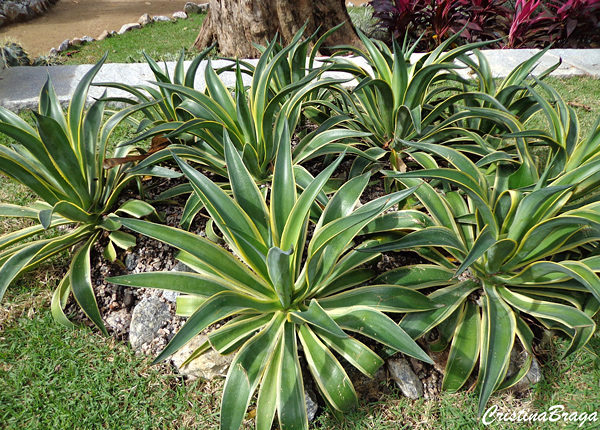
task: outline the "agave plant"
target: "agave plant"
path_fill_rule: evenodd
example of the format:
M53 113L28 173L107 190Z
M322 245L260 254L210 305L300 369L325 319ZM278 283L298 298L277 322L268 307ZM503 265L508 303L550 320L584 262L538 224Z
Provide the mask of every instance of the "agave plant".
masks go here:
M117 82L104 82L94 84L102 87L118 89L130 94L133 98L113 97L108 100L134 105L144 103L150 104L142 110L145 118L138 123L138 132L165 122L189 119L189 116L185 116L185 111L177 110L183 99L168 89L163 87L156 88L150 85L139 85L133 86ZM185 51L181 51L171 77L167 66L163 70L154 59L144 52L145 59L157 82L184 86L193 89L198 70L214 48L213 44L201 52L193 59L186 70L185 65Z
M426 135L428 139L433 139L446 127L450 127L454 121L448 108L459 102L465 92L454 83L470 84L454 71L464 66L453 63L455 59L462 59L468 51L483 46L486 42L465 45L445 51L450 48L458 36L455 35L445 41L433 51L424 55L411 65L410 58L416 45L409 48L406 43L401 47L395 42L392 50L380 41L372 41L359 32L359 36L365 47L365 51L354 48L347 49L366 60L372 71L365 69L343 57L334 57L335 64L334 69L351 73L358 79L358 85L345 98L339 113L351 115L355 121L350 123L351 127L372 133L367 142L374 147L369 155L382 157L389 151L392 167L401 170L404 147L403 140L418 139ZM453 95L452 102L442 103L451 96L439 96L445 92Z
M165 82L156 82L157 86L182 100L176 108L178 120L154 122L148 130L137 137L132 143L159 135L175 140L183 135L196 137L191 150L195 161L201 161L205 168L224 176L224 131L228 134L255 180L266 181L270 176L278 145L277 128L282 126L282 121L277 121L278 117L286 118L291 130L295 130L301 117L304 104L311 95L321 89L330 87L342 80L327 78L317 79L326 68L307 69L307 41L301 41L303 30L299 30L288 46L282 48L275 39L266 47L256 66L237 62L235 67L236 81L233 91L228 88L208 61L205 71L206 90L202 92L185 85L181 85ZM247 90L242 77L243 72L252 74L251 84ZM156 159L169 157L168 151L163 151ZM315 50L308 61L309 67L314 63ZM318 101L313 100L310 105L318 105ZM188 158L186 153L181 153L182 158ZM323 43L321 38L316 43ZM301 58L305 63L299 64Z
M502 160L511 163L514 172L510 179L510 186L516 188L536 184L540 173L536 167L531 148L547 138L547 132L529 129L528 123L539 110L545 110L552 102L543 97L535 89L536 85L547 87L542 81L560 65L560 61L542 72L537 78L531 76L540 58L546 53L547 49L539 52L517 66L501 82L494 78L488 62L483 54L478 50L473 50L473 57L460 58L476 74L478 79L463 85L463 92L449 97L437 105L433 111L448 112L447 118L418 139L417 141L443 143L466 154L477 162L479 167L494 166L497 161Z
M423 313L406 315L399 325L416 340L437 326L439 337L434 348L443 349L451 345L442 387L454 392L463 386L479 361L477 384L480 415L493 391L509 387L517 382L527 373L533 354L532 342L537 324L564 332L572 340L567 354L582 349L595 331L594 316L600 308L599 260L596 253L600 230L599 203L595 202L572 210L565 210L576 184L537 187L528 191L508 189L501 168L489 179L465 156L452 148L431 144L415 144L413 148L443 157L452 168L433 168L401 174L389 173L405 186L421 185L414 193L424 211L412 224L405 222L409 216L396 216L400 230L390 232L387 243L369 247L369 251L414 250L430 263L399 268L380 275L374 282L393 283L414 289L435 288L427 297L444 307ZM531 356L525 366L511 378L505 379L515 338ZM439 180L447 191L443 192L416 178Z
M317 50L327 36L338 28L333 28L316 41L314 35L302 41L303 28L298 32L288 46L283 47L274 40L265 48L256 66L246 63L236 65L236 84L232 94L208 62L205 70L206 92L202 93L187 86L163 83L158 84L184 99L175 110L188 120L164 121L133 139L131 144L153 137L163 135L175 141L183 135L195 137L195 141L185 145L175 144L153 154L137 166L141 170L170 159L172 153L182 158L199 164L204 168L226 178L224 141L226 133L255 180L264 183L270 180L278 147L282 141L289 145L287 138L282 138L285 126L294 131L304 115L324 120L316 129L303 135L293 151L293 164L297 165L319 156L347 151L373 162L377 160L357 148L367 133L360 130L350 130L340 125L348 119L346 115L339 115L324 119L328 115L319 109L328 102L320 97L333 85L343 81L338 79L318 78L327 67L314 68ZM202 209L202 203L187 184L182 185L161 195L161 199L170 198L176 195L190 193L181 220L181 227L188 228L198 211ZM312 178L305 169L298 167L298 180L303 186ZM242 76L244 69L253 76L249 90L245 86ZM315 42L307 60L306 54L310 42Z
M273 79L269 82L269 87L274 94L278 94L285 88L300 81L316 69L323 66L316 61L319 50L328 37L340 28L343 24L333 27L319 37L317 37L317 32L302 39L306 28L306 24L296 32L293 40L286 46L278 42L277 38L273 39L267 46L258 46L257 48L261 53L261 57L266 56L267 63L275 59L283 58L283 61L279 62L273 70ZM253 76L258 67L249 62L239 61L246 68L248 75ZM320 71L325 71L325 67ZM283 50L283 56L280 54Z
M536 78L536 88L526 86L529 96L536 104L527 110L540 112L539 118L545 119L547 123L546 129L533 129L525 122L523 131L503 135L504 139L526 139L529 147L535 147L538 155L538 160L536 164L537 176L543 180L545 184L555 186L569 184L575 184L569 208L574 205L583 205L594 201L600 185L598 178L600 174L600 153L598 149L600 141L600 117L586 136L580 136L579 121L575 111L558 93L555 89ZM520 187L528 186L532 184L522 182L514 185Z
M300 163L325 155L338 154L345 151L374 162L378 160L358 148L362 143L360 139L369 134L364 132L334 127L339 122L337 118L332 118L300 139L294 149L292 160L298 185L302 188L306 187L314 178ZM207 157L207 152L196 148L182 145L170 145L167 149L156 152L137 165L131 172L145 171L152 166L170 159L174 155L197 163L206 168L208 158L218 169L206 169L214 172L223 177L227 178L226 162L217 155ZM160 194L156 200L167 200L179 195L191 193L186 202L180 222L182 228L188 229L200 210L204 207L202 202L194 192L189 182L177 186ZM285 145L291 146L290 134L287 127L288 119L285 115L279 115L273 128L273 141L276 146ZM251 172L258 172L251 167L257 167L252 161L244 160L246 168ZM271 162L266 168L265 174L270 174L273 168ZM229 189L229 183L226 181L219 184L225 189ZM223 136L224 141L231 140L225 129ZM323 203L325 197L324 193L320 193L319 198ZM266 179L259 180L253 175L254 180L264 184ZM240 151L236 148L242 158L245 151Z
M481 168L487 169L492 175L499 161L503 162L504 175L508 174L508 187L515 188L531 186L537 183L540 177L553 178L561 171L567 157L564 148L574 149L564 140L577 140L577 117L553 88L542 81L560 65L560 61L543 71L537 77L531 76L540 58L547 52L546 48L518 65L501 82L494 78L485 56L478 50L474 50L472 56L463 56L460 60L471 68L478 79L463 84L463 90L440 101L423 121L424 128L419 135L413 135L412 141L416 143L440 143L463 152ZM531 128L529 124L540 110L548 119L550 132ZM406 146L405 151L414 157L422 157L417 161L424 164L423 153L412 154L408 140L399 138L399 143ZM441 118L437 123L427 120L433 118Z
M270 430L276 411L281 428L308 428L298 341L311 373L323 397L335 412L345 410L357 403L356 393L338 357L342 358L368 376L372 376L384 361L366 345L348 333L357 333L423 361L431 362L418 345L383 312L410 312L430 310L435 306L423 294L403 287L387 285L361 286L375 275L363 265L378 256L357 251L353 242L362 229L384 211L410 195L414 188L376 199L360 207L355 206L371 175L366 174L349 181L333 195L323 210L309 239L309 214L326 182L340 163L341 157L321 173L299 194L291 159L290 145L279 145L272 186L268 197L256 185L233 143L225 139L225 153L232 193L231 197L215 183L180 159L176 159L232 252L226 250L205 238L180 230L140 220L120 219L122 224L132 230L162 241L181 250L178 257L198 273L161 272L114 277L107 280L121 285L170 289L187 294L177 305L194 311L186 323L156 359L161 362L210 325L230 317L220 328L209 333L209 340L192 355L192 359L211 347L222 354L235 353L225 384L221 407L221 429L239 429L254 392L259 386L256 414L256 428Z
M319 48L327 37L340 26L333 28L318 38L313 34L302 41L305 25L297 33L288 46L281 46L275 37L266 47L260 47L262 54L257 65L241 60L217 70L213 69L210 60L206 60L204 71L205 92L194 90L194 79L202 61L206 59L210 47L197 56L184 74L183 53L176 66L173 80L148 56L147 60L157 79L157 89L148 86L136 87L115 83L100 84L129 92L142 102L156 101L152 109L143 109L147 116L139 123L139 136L129 142L133 144L151 138L166 139L168 148L147 154L149 158L137 167L143 169L171 159L172 152L181 158L200 164L204 168L226 178L223 141L225 132L233 142L256 181L264 182L270 178L284 122L292 129L296 128L303 115L316 118L323 122L317 129L304 137L294 152L295 164L327 153L340 151L341 144L327 144L353 137L362 137L365 133L333 128L346 118L329 119L320 109L325 91L340 80L318 79L327 67L315 67L315 60ZM188 184L182 184L161 194L157 199L164 200L185 194L189 195L181 221L181 227L188 229L202 205ZM230 90L220 76L220 72L235 71L235 86ZM251 75L251 85L247 89L243 74ZM350 148L357 154L363 154L359 149Z
M107 254L114 255L114 246L128 248L136 242L132 236L118 230L118 224L105 218L113 210L139 217L155 213L154 208L143 201L132 200L116 208L120 193L134 176L129 174L126 165L110 171L104 170L103 165L111 135L115 129L131 112L144 106L137 106L121 112L103 121L105 100L99 99L86 110L85 103L90 83L105 60L106 56L82 78L75 91L65 117L49 77L41 92L39 110L35 115L36 122L34 127L10 111L0 107L0 131L15 140L11 146L0 145L0 171L30 189L42 200L29 207L0 203L0 216L32 219L37 224L0 236L0 300L8 287L19 275L61 251L77 246L68 271L54 294L52 312L61 323L69 324L62 311L70 291L86 314L102 331L106 332L96 303L90 278L90 252L103 231L111 231ZM137 171L138 175L153 174L169 176L178 176L173 171L158 167ZM115 156L126 156L132 147L124 146L116 149ZM29 241L49 229L56 230L55 234ZM57 230L59 226L74 225L72 230Z

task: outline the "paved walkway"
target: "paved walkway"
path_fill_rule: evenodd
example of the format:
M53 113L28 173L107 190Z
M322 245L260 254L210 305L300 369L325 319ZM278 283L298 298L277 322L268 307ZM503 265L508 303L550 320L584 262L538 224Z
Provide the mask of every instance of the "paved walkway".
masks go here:
M29 67L16 67L0 71L0 105L15 111L37 107L39 93L48 75L51 77L61 102L67 103L82 76L93 66L89 65L80 65L78 66ZM562 63L552 76L565 77L581 75L589 75L600 78L600 49L579 50L571 49L555 49L547 52L540 60L535 72L539 73L562 59ZM147 64L105 64L93 82L119 82L131 85L142 85L155 80ZM505 77L513 68L536 53L536 49L507 50L483 50L496 77ZM204 89L203 69L207 64L203 63L196 77L195 87L200 90ZM234 83L234 73L225 73L222 79L229 85ZM97 87L92 87L90 97L99 97L104 89ZM213 67L217 68L226 64L225 60L212 61ZM109 96L124 96L122 92L110 89ZM167 63L170 71L174 69L175 63ZM342 74L338 74L339 77L347 77ZM364 66L364 62L357 62ZM467 75L468 69L463 71Z

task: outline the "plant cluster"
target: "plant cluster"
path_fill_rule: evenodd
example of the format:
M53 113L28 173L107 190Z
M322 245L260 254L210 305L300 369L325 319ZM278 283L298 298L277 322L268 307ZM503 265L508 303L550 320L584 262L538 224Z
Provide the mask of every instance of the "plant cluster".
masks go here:
M153 207L142 200L119 201L121 192L135 176L151 174L169 177L181 175L171 170L156 166L132 173L124 166L109 171L104 168L110 138L115 128L133 112L145 107L141 104L123 110L105 119L106 100L101 98L86 109L85 105L90 84L104 62L106 56L79 81L65 116L49 77L41 92L38 112L34 112L35 122L34 127L6 108L0 108L0 131L15 140L11 146L0 145L0 172L31 189L41 199L28 207L0 202L0 217L29 218L34 224L0 237L0 300L8 287L19 275L62 251L76 247L70 267L54 294L52 302L52 311L56 318L66 324L70 324L62 310L71 291L85 313L102 331L106 332L94 295L90 272L90 252L103 231L109 232L109 242L105 252L109 258L116 253L115 247L128 248L135 245L135 237L119 230L119 224L106 218L112 210L138 217L157 215ZM114 149L114 155L123 157L135 149L130 144Z
M370 3L374 10L374 17L379 18L379 27L395 39L407 36L412 40L420 40L419 48L425 50L432 49L453 34L459 34L463 42L488 41L496 41L497 46L512 48L526 48L544 47L551 43L557 46L571 47L588 46L593 42L597 44L600 27L600 2L596 0L518 0L514 2L506 0L372 0Z
M7 111L1 111L0 130L16 140L12 147L0 147L0 170L32 189L43 201L31 207L0 206L0 215L38 219L39 225L0 237L2 293L17 275L55 253L79 243L70 270L55 295L55 314L66 323L62 308L71 292L95 324L104 327L94 302L89 270L90 248L104 230L112 238L104 255L115 259L118 247L132 246L134 236L120 229L151 237L178 249L177 257L194 272L153 272L108 278L114 284L179 291L178 312L190 318L156 359L162 361L216 322L222 323L188 359L188 363L211 348L222 354L234 354L221 401L221 428L239 429L251 402L256 402L256 428L269 430L276 419L282 428L308 428L301 362L305 364L327 406L336 415L355 405L358 399L346 370L349 365L372 377L387 356L399 352L431 364L427 351L450 350L442 387L454 392L468 385L479 392L481 414L493 392L515 385L528 371L544 328L571 339L570 353L583 349L596 329L594 318L600 308L599 253L600 121L588 137L580 137L577 115L543 79L553 68L535 78L529 76L542 52L520 65L503 81L494 80L486 60L477 50L483 43L454 47L460 35L450 36L435 49L411 63L414 46L394 44L392 49L361 34L364 49L351 51L369 63L369 70L344 57L347 47L323 63L315 58L321 39L299 33L289 46L271 42L256 65L235 61L215 71L203 52L185 71L183 54L172 75L147 57L157 82L136 88L113 83L99 84L126 90L137 98L119 111L105 112L106 97L84 110L86 90L101 62L82 80L65 118L49 83L44 87L35 129ZM138 200L119 206L119 191L138 175L177 175L165 163L177 166L188 181L164 192L161 197L188 196L179 228L164 226L150 205ZM105 158L112 129L125 118L136 123L139 136L116 147L114 158ZM379 273L375 268L383 253L412 252L417 262ZM528 361L514 376L506 378L510 355L515 347L528 352ZM76 224L75 229L59 237L25 240L60 224ZM187 231L198 213L208 216L206 237ZM150 151L129 156L136 143L152 138ZM194 89L194 78L203 65L206 89ZM346 71L355 82L327 77L329 70ZM235 86L228 89L220 75L234 72ZM457 71L464 66L471 68L474 79L466 80ZM532 126L540 118L547 120L547 127ZM370 189L384 190L373 198Z

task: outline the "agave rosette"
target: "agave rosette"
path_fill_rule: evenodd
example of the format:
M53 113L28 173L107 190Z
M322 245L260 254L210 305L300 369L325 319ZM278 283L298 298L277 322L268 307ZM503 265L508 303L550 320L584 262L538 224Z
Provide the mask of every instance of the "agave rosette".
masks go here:
M477 387L480 393L479 410L481 414L493 391L513 385L525 375L531 362L533 333L531 326L534 319L547 328L560 330L572 339L568 353L582 349L595 331L594 316L600 308L600 279L597 275L600 261L594 252L600 235L600 204L595 202L570 210L565 209L573 194L575 183L518 190L508 189L508 173L500 166L490 178L460 152L442 145L428 144L412 144L413 148L444 158L450 168L436 167L402 174L387 172L406 187L420 186L414 193L423 212L408 211L389 215L387 243L370 247L370 251L415 250L429 263L399 268L378 276L375 282L393 283L414 289L435 288L427 297L444 307L427 312L405 316L399 325L416 340L438 326L439 338L434 348L442 349L451 344L442 388L455 392L464 385L478 362L479 366ZM516 338L530 355L528 363L512 378L505 378ZM417 177L437 182L443 190L437 190Z
M145 105L128 108L104 120L106 101L102 98L96 101L86 110L85 106L89 85L106 58L105 57L80 80L65 116L50 80L42 88L35 126L31 125L10 111L0 107L0 131L14 140L10 146L0 145L0 171L33 191L41 200L29 206L0 203L0 216L34 220L35 224L0 236L0 300L8 287L19 275L64 250L78 246L66 275L56 290L52 302L52 313L61 323L70 324L62 310L71 291L85 313L102 331L106 332L96 302L90 278L90 254L93 246L103 231L111 231L107 254L115 255L115 246L125 248L133 246L135 240L131 235L118 231L119 225L105 218L112 211L139 217L150 215L157 216L151 205L135 199L115 209L121 190L136 176L129 172L129 164L107 171L103 166L111 136L116 127L131 113ZM137 175L150 175L179 176L176 172L160 167L149 167L138 171ZM124 157L133 149L129 146L116 148L115 157ZM74 224L74 228L61 231L56 228ZM48 229L59 233L40 237Z
M286 118L290 130L295 130L300 120L304 105L311 96L344 80L320 77L326 68L307 68L306 64L298 65L298 52L303 53L307 50L307 41L301 41L302 29L295 36L288 46L281 48L274 39L265 49L256 66L247 64L243 68L238 61L234 68L236 76L233 92L229 89L208 61L205 70L206 91L202 92L188 86L158 81L157 86L177 96L182 100L176 108L180 119L174 121L158 122L131 142L136 142L158 135L174 138L184 135L197 136L191 149L197 161L201 160L203 167L226 177L224 169L224 133L228 134L255 180L264 181L269 178L273 162L277 153L278 129L284 123L277 118ZM168 151L155 154L152 162L168 159L170 155ZM242 76L243 72L251 74L250 87L246 88ZM318 99L309 102L314 108L322 101ZM183 151L182 158L190 158Z
M342 93L343 97L337 112L352 116L351 127L371 133L368 142L372 147L370 155L382 157L390 150L392 166L398 169L404 148L402 141L418 139L424 136L431 138L458 119L451 118L453 105L458 104L463 97L468 96L458 84L469 85L468 81L461 77L455 70L465 67L453 61L464 58L466 53L486 44L486 42L465 45L448 50L458 35L456 35L445 41L433 51L422 56L411 65L411 56L416 46L408 47L406 43L401 47L394 42L392 50L381 42L371 40L358 31L359 35L364 46L364 50L351 47L345 48L367 62L368 68L361 67L358 63L339 56L332 57L333 69L350 73L359 81L349 94ZM451 97L451 102L438 106Z
M140 220L122 219L123 226L162 241L181 250L177 257L198 273L157 272L108 278L110 282L132 286L170 289L186 293L177 301L180 311L192 313L187 322L156 359L162 361L212 324L230 317L221 328L209 333L209 340L190 359L211 347L223 354L235 353L225 384L221 408L221 429L238 429L253 395L259 386L256 415L256 428L270 429L276 413L282 427L308 428L299 357L299 342L311 373L323 397L334 411L343 411L354 405L357 399L353 386L334 352L368 376L373 376L383 361L370 347L348 333L358 333L395 350L428 362L429 358L421 349L385 312L412 312L430 310L436 306L420 292L393 285L362 286L376 274L365 265L379 255L356 251L355 237L383 212L412 194L412 188L376 199L356 208L356 203L370 179L368 173L353 179L339 189L322 209L316 204L324 186L340 162L340 158L325 169L299 193L292 162L290 142L287 134L280 143L270 193L256 186L233 144L226 138L225 149L232 196L227 195L219 186L181 160L176 159L232 252L227 251L209 240L184 231ZM311 239L307 240L311 209L319 214Z

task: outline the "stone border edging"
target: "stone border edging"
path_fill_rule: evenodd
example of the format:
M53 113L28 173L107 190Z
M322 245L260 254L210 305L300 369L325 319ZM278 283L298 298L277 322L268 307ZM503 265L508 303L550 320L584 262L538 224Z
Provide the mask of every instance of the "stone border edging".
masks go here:
M70 39L65 39L57 48L50 48L49 55L54 56L65 51L70 47L78 47L91 42L104 40L115 35L121 35L129 31L139 29L153 22L164 22L182 19L187 19L190 14L198 14L207 12L209 7L209 3L201 3L187 2L184 7L184 11L177 11L172 14L172 18L163 15L151 16L147 13L140 16L137 23L128 23L121 26L120 30L116 31L104 30L96 39L86 35L81 37Z
M13 67L0 72L0 105L14 111L37 107L40 90L50 75L61 104L67 104L81 78L94 65L77 65L73 66L28 67ZM600 78L600 49L579 50L575 49L554 49L547 52L539 61L533 74L539 74L562 59L562 64L552 73L554 77L589 76ZM130 85L148 85L148 82L156 80L147 63L107 63L102 68L93 82L118 82ZM507 76L518 64L526 60L539 51L535 49L506 49L502 50L481 50L488 61L495 77L499 78ZM203 71L208 61L203 61L198 70L195 81L195 88L201 91L205 88ZM349 74L328 72L323 75L350 80L345 84L351 86L355 85ZM221 76L226 85L233 86L235 82L235 72L225 72ZM92 87L88 96L89 101L102 95L104 87ZM127 93L112 88L108 90L108 97L129 97ZM229 60L212 60L212 64L215 69L229 64ZM366 62L358 57L351 60L361 67L368 69ZM460 69L461 75L467 78L473 78L469 73L470 69ZM177 62L168 62L167 66L171 75ZM246 85L250 83L250 77L243 73ZM413 54L412 61L424 54ZM185 68L189 67L190 61L185 61ZM253 65L258 60L247 60Z

